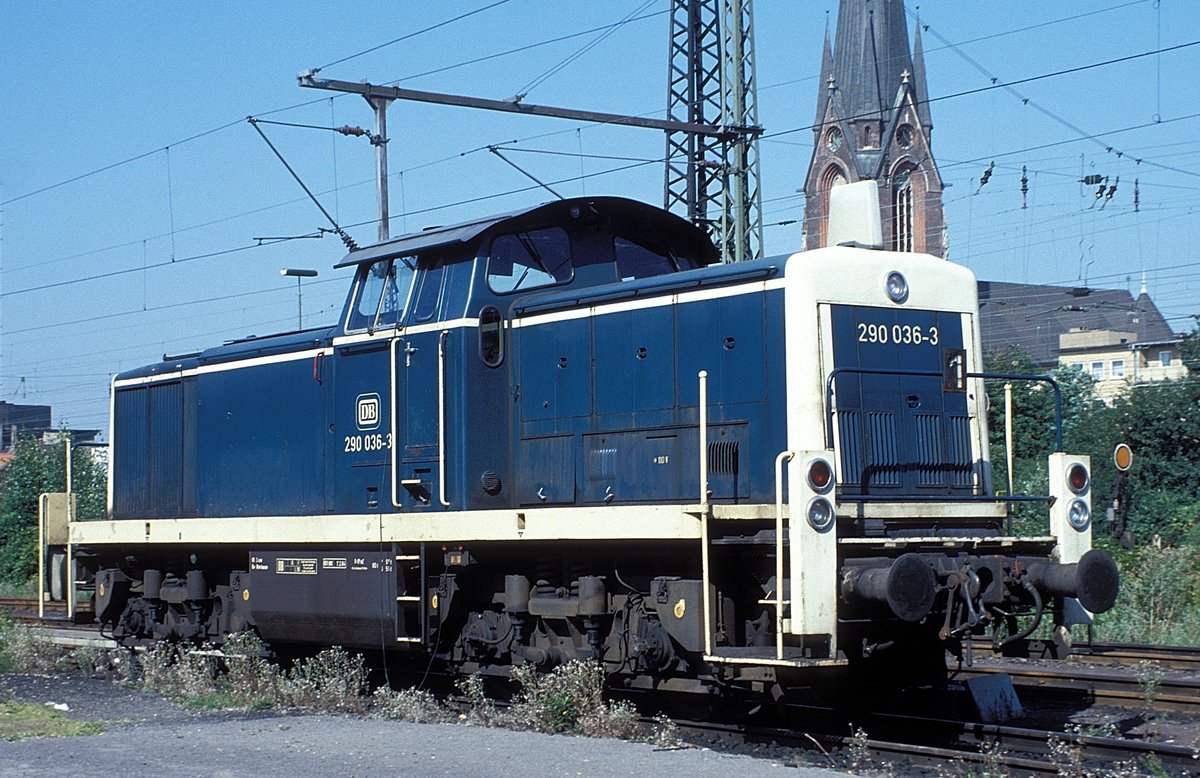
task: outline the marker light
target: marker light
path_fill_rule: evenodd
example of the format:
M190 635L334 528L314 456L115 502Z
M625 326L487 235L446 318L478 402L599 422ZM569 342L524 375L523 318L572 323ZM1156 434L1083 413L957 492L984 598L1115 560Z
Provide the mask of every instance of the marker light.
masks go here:
M1122 473L1127 472L1131 466L1133 457L1132 449L1126 443L1120 443L1115 448L1113 458L1115 467Z
M818 532L824 532L832 526L834 519L834 510L831 502L823 497L817 497L810 501L807 511L807 519L811 527Z
M1081 494L1087 490L1089 483L1089 475L1086 467L1079 463L1074 463L1068 468L1067 477L1067 483L1070 489L1076 494Z
M1067 519L1071 526L1078 531L1082 532L1088 527L1090 520L1090 509L1085 501L1077 498L1072 501L1068 508Z
M807 474L807 480L810 487L815 491L819 493L824 493L828 491L832 485L833 481L833 473L832 468L828 461L819 458L812 460L809 464Z
M906 301L909 293L909 288L906 280L902 273L898 271L891 271L887 276L885 284L885 290L889 299L896 303L902 303Z

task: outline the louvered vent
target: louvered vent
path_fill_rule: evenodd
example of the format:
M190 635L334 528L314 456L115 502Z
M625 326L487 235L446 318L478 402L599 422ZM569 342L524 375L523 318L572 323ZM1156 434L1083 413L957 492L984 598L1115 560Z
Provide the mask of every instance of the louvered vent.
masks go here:
M719 441L710 443L708 449L708 471L715 474L737 474L739 467L739 442L735 440Z

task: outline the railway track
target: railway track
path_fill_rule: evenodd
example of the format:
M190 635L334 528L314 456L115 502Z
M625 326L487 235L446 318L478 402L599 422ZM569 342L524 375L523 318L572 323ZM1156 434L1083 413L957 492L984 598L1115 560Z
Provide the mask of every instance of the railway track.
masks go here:
M1105 665L1138 665L1144 662L1154 662L1164 669L1200 672L1200 647L1178 646L1164 646L1124 643L1095 643L1075 645L1066 660L1075 663ZM1054 649L1048 641L1034 640L1029 643L1028 657L1053 659ZM971 647L975 657L993 657L991 642L984 640L974 640Z
M31 597L7 597L0 599L0 611L13 620L21 623L36 624L44 623L50 625L54 622L68 623L66 603L61 601L44 601L43 606L44 619L39 619L37 598ZM75 623L86 623L92 619L92 613L90 603L85 604L77 604Z
M1042 692L1055 694L1061 700L1063 693L1090 699L1097 703L1129 708L1151 707L1162 711L1200 712L1200 678L1150 673L1133 673L1127 668L1112 670L1090 667L1068 666L1051 668L1030 666L1008 662L980 665L960 671L959 678L967 678L1004 673L1009 675L1015 687L1025 696Z
M804 764L856 769L902 765L940 768L949 762L1003 770L1005 775L1024 776L1059 775L1073 767L1110 765L1115 762L1135 762L1145 765L1158 764L1170 774L1195 774L1200 767L1200 748L1061 732L1053 730L1003 726L885 713L849 715L832 708L792 705L777 726L755 726L687 721L676 722L685 740L710 747L740 747L766 744L784 750L773 757L788 762L787 749L805 750L804 758L789 757Z

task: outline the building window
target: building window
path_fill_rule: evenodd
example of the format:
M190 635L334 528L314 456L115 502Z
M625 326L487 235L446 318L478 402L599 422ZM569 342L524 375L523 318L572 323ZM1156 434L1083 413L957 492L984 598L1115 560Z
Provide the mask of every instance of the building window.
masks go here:
M1169 351L1159 351L1159 361L1163 367L1167 367L1171 366L1172 362L1172 352L1168 350Z
M893 234L892 249L896 251L907 252L913 251L913 200L911 174L911 170L902 170L893 174L892 187L893 205L892 209L893 225Z
M1122 359L1114 359L1111 364L1111 374L1112 378L1125 378L1125 361Z
M1090 365L1090 373L1093 379L1100 381L1104 380L1105 377L1104 362L1100 361L1093 361Z

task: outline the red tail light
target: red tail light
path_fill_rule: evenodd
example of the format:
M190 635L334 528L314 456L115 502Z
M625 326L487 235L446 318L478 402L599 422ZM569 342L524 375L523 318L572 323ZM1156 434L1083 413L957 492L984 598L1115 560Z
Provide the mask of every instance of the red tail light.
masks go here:
M1068 468L1067 477L1067 482L1070 489L1076 494L1080 494L1086 490L1089 484L1089 475L1086 467L1079 463L1075 463Z
M823 459L814 459L808 464L807 480L810 487L815 491L823 493L829 489L833 481L833 471L829 462Z

